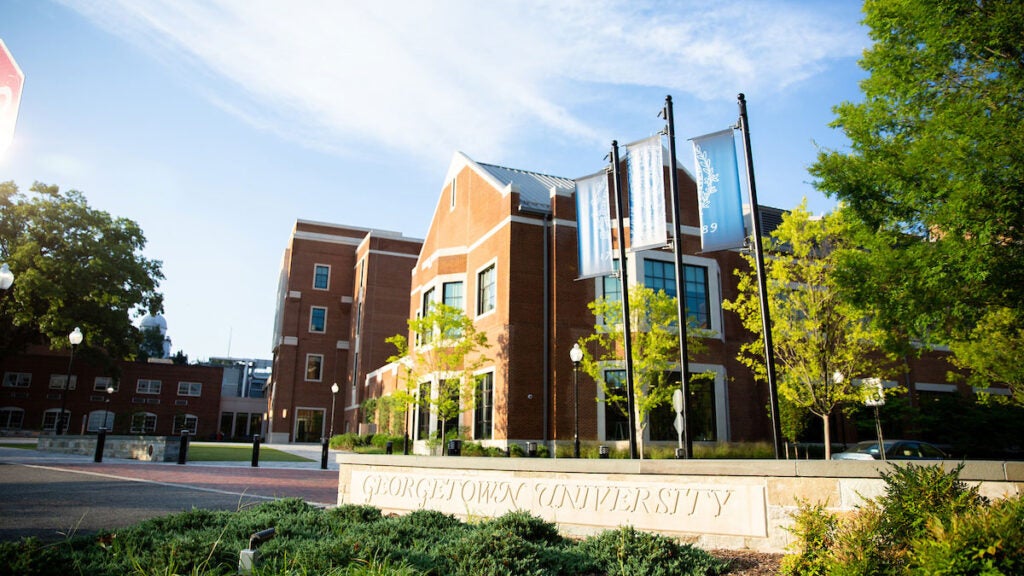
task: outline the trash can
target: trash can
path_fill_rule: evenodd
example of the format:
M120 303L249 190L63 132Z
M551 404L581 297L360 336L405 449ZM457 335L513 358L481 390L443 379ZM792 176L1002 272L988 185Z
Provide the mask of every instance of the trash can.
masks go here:
M599 448L599 459L608 459L610 455L610 450L608 446L601 445Z
M532 458L537 456L537 442L527 442L527 455Z
M447 454L450 456L461 456L461 440L452 439L448 441Z

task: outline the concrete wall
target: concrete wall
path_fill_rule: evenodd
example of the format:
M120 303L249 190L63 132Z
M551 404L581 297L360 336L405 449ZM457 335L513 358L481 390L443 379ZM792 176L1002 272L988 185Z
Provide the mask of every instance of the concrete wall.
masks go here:
M108 458L133 459L142 461L173 462L177 461L180 447L180 436L134 436L108 435L105 441L103 457ZM62 435L60 436L40 436L38 442L38 450L83 455L95 455L97 435L80 436L72 435Z
M467 518L492 517L520 508L557 524L565 534L588 534L623 525L679 537L703 547L783 551L791 539L786 529L800 500L825 503L833 511L851 511L865 499L881 495L884 485L878 473L890 465L879 462L840 461L662 460L596 460L396 456L341 454L337 458L340 465L338 504L369 504L388 512L402 513L420 509L433 509ZM968 462L960 474L964 481L980 484L982 494L993 499L1015 495L1024 491L1024 462L978 462ZM950 470L958 463L942 462Z

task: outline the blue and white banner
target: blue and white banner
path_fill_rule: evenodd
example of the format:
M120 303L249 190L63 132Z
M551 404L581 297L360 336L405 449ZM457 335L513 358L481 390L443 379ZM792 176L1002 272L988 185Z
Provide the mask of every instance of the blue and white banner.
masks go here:
M628 173L629 177L630 249L634 251L666 245L668 228L666 221L663 151L660 135L627 146Z
M733 129L729 129L692 139L697 179L697 191L701 230L702 252L708 252L743 247L746 237L745 226Z
M614 267L609 200L608 175L604 170L594 175L576 180L576 202L578 245L579 277L584 278L609 275L614 272Z

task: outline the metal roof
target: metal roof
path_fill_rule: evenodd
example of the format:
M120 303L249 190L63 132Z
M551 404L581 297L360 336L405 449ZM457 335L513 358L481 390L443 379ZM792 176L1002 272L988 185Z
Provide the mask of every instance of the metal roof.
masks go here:
M504 185L511 185L520 195L520 201L526 207L550 211L550 190L554 188L570 191L574 189L575 183L573 179L559 177L483 163L477 163L480 167L488 172L491 176Z

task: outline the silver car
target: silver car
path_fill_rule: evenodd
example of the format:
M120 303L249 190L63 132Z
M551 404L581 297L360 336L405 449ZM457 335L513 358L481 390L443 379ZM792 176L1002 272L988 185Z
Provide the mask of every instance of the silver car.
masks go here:
M886 460L939 460L948 459L948 455L934 445L924 442L908 440L883 440L885 455ZM852 446L844 452L833 454L831 459L838 460L880 460L881 458L877 441L863 441Z

